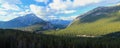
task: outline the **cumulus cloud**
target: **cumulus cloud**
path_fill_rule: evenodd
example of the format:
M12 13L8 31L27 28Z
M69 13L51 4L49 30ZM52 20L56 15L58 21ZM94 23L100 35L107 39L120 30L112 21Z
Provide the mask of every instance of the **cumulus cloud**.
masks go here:
M20 9L17 5L13 4L4 3L1 5L1 9L2 8L5 10L12 10L19 11Z
M0 0L0 20L4 21L8 21L15 18L26 14L26 13L30 13L29 12L27 9L22 9L17 5L21 5L23 3L19 0Z
M31 4L30 7L31 12L37 15L38 17L43 18L44 18L47 13L46 14L46 9L44 7L35 5L33 4Z
M72 2L68 0L67 1L59 0L53 0L53 2L49 4L49 6L51 9L60 10L66 10L64 9L68 8L68 5L69 7Z
M101 4L99 5L103 4L101 5L115 3L119 1L120 0L113 0L115 1L111 0L72 0L74 1L68 0L52 0L52 2L48 2L51 0L33 0L37 2L37 3L41 3L41 2L46 4L46 6L41 6L37 4L36 6L36 3L32 4L31 4L27 6L23 4L22 4L21 0L0 0L0 20L4 20L7 21L7 20L15 18L19 16L24 16L25 14L34 13L35 14L39 17L43 19L58 19L67 20L71 20L77 17L78 16L73 16L72 14L77 12L77 8L85 6L91 4ZM22 8L19 6L17 5L24 5L22 7L24 8ZM70 15L71 16L66 16L66 15ZM27 7L24 7L25 6Z
M82 6L83 6L93 3L97 3L101 1L102 0L75 0L73 1L69 0L63 1L65 0L53 0L53 2L49 4L49 7L56 10L63 10L77 7Z
M2 15L2 16L7 14L8 13L4 11L0 11L0 15Z
M0 9L1 8L4 10L12 10L16 11L20 10L20 7L18 7L18 4L22 4L23 3L19 0L0 0L0 5L1 3L0 7L1 5Z
M0 11L0 20L4 21L8 21L17 17L19 16L14 12L6 12L2 11L1 13ZM9 15L8 16L8 14L9 14Z
M33 4L31 5L30 6L31 11L39 17L41 18L45 18L43 19L47 18L58 19L54 16L51 15L54 15L57 14L55 15L60 14L68 14L75 13L76 12L75 8L76 10L76 7L84 6L92 3L97 3L101 1L99 0L83 0L85 1L77 0L72 1L70 0L52 0L54 1L50 3L46 6L48 7L38 6ZM71 17L63 17L62 15L60 19L64 19L68 20L69 19L73 19L74 17L69 16ZM37 2L48 2L48 0L34 0ZM48 15L48 16L47 17L47 15ZM51 16L51 17L50 18L50 16Z

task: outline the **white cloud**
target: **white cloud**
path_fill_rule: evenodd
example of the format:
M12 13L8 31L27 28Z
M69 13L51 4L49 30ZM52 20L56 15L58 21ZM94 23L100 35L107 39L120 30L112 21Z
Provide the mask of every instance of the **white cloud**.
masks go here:
M64 10L69 6L71 6L69 5L73 2L69 1L66 1L66 2L62 0L53 0L53 2L49 4L49 5L51 9L60 10Z
M0 5L1 3L0 7L1 5L0 9L1 8L4 10L10 10L19 11L20 10L19 6L16 5L21 4L23 3L19 0L0 0Z
M0 21L8 21L17 17L19 17L14 13L16 12L4 12L5 14L4 15L0 14ZM8 16L8 14L9 14L9 15Z
M13 4L4 3L1 5L1 9L2 8L5 10L12 10L19 11L20 9L17 5Z
M76 10L68 10L63 12L67 14L76 12Z
M14 12L1 11L0 14L0 21L8 21L20 16L23 16L32 12L28 11L27 9L26 11Z
M72 0L74 1L68 0L52 0L54 1L47 6L50 7L51 10L55 10L53 14L62 14L60 13L65 14L69 14L74 13L78 10L75 9L78 8L82 6L84 6L95 3L98 3L104 0ZM61 16L59 19L68 20L72 20L78 16L71 16L67 17ZM53 18L57 19L59 18L57 18L53 16L52 18L55 19Z
M34 0L37 2L44 2L46 4L50 1L48 0Z
M29 11L25 9L21 9L18 5L17 7L18 3L20 6L21 2L20 0L0 0L0 21L8 21L17 17L24 15L29 12Z
M17 7L18 3L20 6L22 4L21 0L0 0L0 20L3 20L1 19L6 20L12 19L18 16L22 16L26 14L31 13L31 12L35 14L39 17L43 19L60 19L67 20L71 20L77 17L78 16L71 16L73 15L66 17L64 15L67 14L71 14L77 11L76 7L77 8L78 8L82 6L85 6L90 4L99 3L101 4L103 1L106 5L106 3L111 3L119 1L120 0L114 0L116 1L110 0L72 0L74 1L68 0L52 0L54 1L50 3L46 6L40 6L33 4L32 4L28 7L27 5L26 7L22 9L18 6ZM33 0L39 3L40 2L44 2L46 4L51 0ZM63 14L63 17L62 15L61 17L57 17L58 13L59 15L60 16L60 14Z
M93 3L98 3L102 1L100 0L74 0L73 5L74 7L83 6Z
M58 19L56 16L52 15L47 17L50 18L47 20Z
M11 16L13 17L9 16L0 16L0 21L8 21L17 17L19 16Z
M65 17L61 16L60 18L54 15L56 15L61 13L64 14L70 14L76 12L76 10L66 10L68 9L62 10L55 10L48 7L39 6L32 4L31 3L30 8L31 12L35 14L39 17L45 20L54 19L58 19L71 20L75 17L71 16L69 17ZM66 7L67 7L67 6L66 5ZM61 8L62 8L62 7L61 6Z
M43 18L44 18L47 13L46 14L46 9L44 7L35 5L31 4L33 5L30 5L30 9L32 13L36 14L38 17Z
M49 6L51 9L60 10L64 10L77 7L82 6L88 5L88 4L101 2L101 0L75 0L73 1L69 0L63 1L65 0L53 0L53 2L49 4Z
M8 13L4 11L0 11L0 15L4 16L5 15Z
M70 14L76 12L76 10L63 10L59 11L56 11L55 14Z
M72 20L76 18L78 16L70 16L68 17L60 17L60 19L65 20Z
M76 10L65 10L60 13L69 14L76 12Z
M31 12L27 10L25 11L17 12L13 13L18 16L23 16L27 14L30 14Z
M23 3L19 0L0 0L0 3L4 3L15 4L21 4Z

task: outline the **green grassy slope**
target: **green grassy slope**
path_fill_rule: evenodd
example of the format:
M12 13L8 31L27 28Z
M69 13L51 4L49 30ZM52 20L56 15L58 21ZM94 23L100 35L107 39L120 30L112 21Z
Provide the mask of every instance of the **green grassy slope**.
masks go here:
M34 24L36 25L32 25L27 27L17 28L18 30L27 31L34 32L32 31L42 30L43 25L41 24Z
M59 35L74 36L86 35L87 36L98 36L107 34L115 32L120 31L120 13L119 9L114 12L110 12L109 10L109 13L105 15L103 14L97 15L99 16L94 16L95 11L94 13L91 13L94 15L90 15L76 20L67 28L59 31L47 32L45 34ZM116 7L115 9L117 9ZM104 13L103 11L102 13Z

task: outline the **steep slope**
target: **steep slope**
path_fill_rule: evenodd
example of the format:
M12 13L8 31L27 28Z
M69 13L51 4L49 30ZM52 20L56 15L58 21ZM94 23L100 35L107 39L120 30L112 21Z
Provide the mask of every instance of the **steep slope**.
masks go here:
M120 31L120 6L112 6L110 7L99 7L92 10L76 18L72 24L71 22L71 25L65 29L63 30L61 30L57 32L50 32L52 33L48 32L45 34L63 35L67 35L70 36L68 35L73 36L99 36L111 33Z
M0 23L0 28L15 28L24 27L32 25L36 23L39 23L44 24L45 21L44 21L36 16L37 15L31 14L27 14L27 15L20 17L14 19L7 22L4 22Z

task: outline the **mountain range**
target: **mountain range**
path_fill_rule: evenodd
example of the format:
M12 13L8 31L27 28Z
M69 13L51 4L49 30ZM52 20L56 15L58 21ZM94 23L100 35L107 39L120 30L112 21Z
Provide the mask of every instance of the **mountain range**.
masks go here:
M64 20L58 19L55 19L47 21L50 22L54 27L54 28L58 29L56 28L62 29L66 28L71 22L71 20Z
M116 5L116 6L100 7L98 7L84 14L79 16L75 19L74 20L68 27L64 29L59 31L47 32L45 33L47 34L59 35L63 35L67 36L65 35L72 36L88 36L92 37L96 36L100 36L116 32L119 32L120 30L120 5Z
M117 6L100 7L98 7L82 15L81 15L74 19L72 23L69 23L72 21L62 20L56 19L47 21L43 20L35 15L36 14L28 14L24 16L19 17L12 20L6 22L2 22L1 20L0 24L0 28L11 29L17 29L25 31L33 31L31 32L38 31L45 31L45 34L63 35L67 36L65 35L72 36L70 35L75 36L92 36L92 37L96 36L100 36L116 32L119 32L120 30L120 5L115 5ZM46 32L48 31L45 30L53 30L53 31ZM56 29L63 29L61 30L55 30Z
M23 16L18 17L9 21L5 21L4 23L4 21L0 21L0 28L9 29L17 29L26 31L30 31L43 30L51 29L55 29L59 28L62 29L66 27L67 27L67 25L71 22L69 21L63 20L57 19L59 20L55 19L57 20L52 20L46 21L36 16L35 14L31 13L29 14L27 14Z

